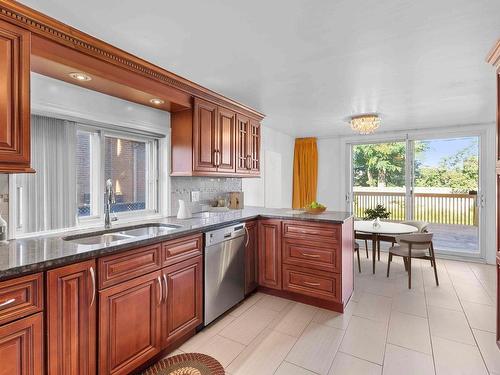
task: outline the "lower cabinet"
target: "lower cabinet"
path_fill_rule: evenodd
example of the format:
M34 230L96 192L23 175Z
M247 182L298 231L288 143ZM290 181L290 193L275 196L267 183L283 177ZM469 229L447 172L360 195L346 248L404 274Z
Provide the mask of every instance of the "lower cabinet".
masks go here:
M162 269L163 277L165 281L165 305L162 311L162 326L163 348L169 345L193 330L202 323L202 313L203 309L202 304L203 293L202 288L202 256L193 258Z
M245 294L249 294L257 288L258 284L258 266L257 247L258 243L257 226L257 221L251 221L246 223L247 233L247 240L245 250Z
M259 279L259 285L270 288L281 290L282 286L282 278L281 229L281 221L272 219L258 220L258 237Z
M162 274L159 270L99 291L99 374L127 374L157 354L161 349L161 335L160 324L161 310L163 302Z
M40 375L44 373L43 350L43 313L41 312L25 318L0 326L0 375L10 375L14 374L21 375Z
M95 260L91 260L47 271L47 316L48 374L56 375L71 374L91 375L96 373L96 293Z

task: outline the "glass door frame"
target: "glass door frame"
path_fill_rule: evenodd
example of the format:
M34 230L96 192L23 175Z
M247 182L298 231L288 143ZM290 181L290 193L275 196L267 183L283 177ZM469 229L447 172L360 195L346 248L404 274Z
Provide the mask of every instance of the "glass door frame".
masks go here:
M405 169L405 183L406 187L405 204L405 212L407 220L412 220L413 216L414 196L413 198L414 178L414 163L415 159L414 150L414 145L416 141L473 137L478 137L479 175L477 198L477 204L479 211L479 226L478 230L479 242L479 252L475 254L460 254L451 251L441 250L438 253L441 258L472 260L482 260L486 259L486 250L484 245L486 236L485 215L485 196L482 188L486 185L485 177L487 173L485 163L486 143L483 138L487 135L487 131L483 129L473 130L443 130L437 129L433 131L428 130L418 131L397 136L386 136L386 134L380 133L373 136L351 138L345 139L347 169L346 167L346 209L353 213L353 187L354 183L353 174L353 146L365 144L375 144L397 142L406 142Z

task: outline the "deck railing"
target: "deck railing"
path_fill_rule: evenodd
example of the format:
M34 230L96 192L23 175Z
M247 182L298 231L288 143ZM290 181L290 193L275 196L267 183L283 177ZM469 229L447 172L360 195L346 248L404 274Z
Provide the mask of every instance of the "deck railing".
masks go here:
M414 201L413 216L414 220L422 220L431 223L465 225L478 225L478 212L476 204L477 195L473 194L423 193L415 193L413 197ZM366 208L373 208L379 204L385 207L390 213L389 220L401 221L406 219L406 207L405 193L399 192L354 192L354 210L356 217L364 218Z

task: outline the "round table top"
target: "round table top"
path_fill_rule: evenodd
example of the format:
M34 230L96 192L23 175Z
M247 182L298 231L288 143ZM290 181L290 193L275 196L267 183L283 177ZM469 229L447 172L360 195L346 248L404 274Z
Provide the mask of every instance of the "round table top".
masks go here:
M381 221L380 223L380 227L374 229L373 221L354 221L354 230L359 232L370 233L382 234L393 235L408 234L418 232L418 228L410 225L398 223Z

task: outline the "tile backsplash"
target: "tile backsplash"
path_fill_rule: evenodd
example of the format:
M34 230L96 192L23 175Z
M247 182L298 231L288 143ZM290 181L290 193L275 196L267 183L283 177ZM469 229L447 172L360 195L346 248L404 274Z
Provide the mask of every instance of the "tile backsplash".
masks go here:
M181 199L191 203L191 191L200 191L200 204L210 204L221 196L227 199L227 193L238 191L242 191L242 182L241 178L221 178L199 177L172 177L170 185L171 196L170 199L170 211L171 215L176 215L179 207L178 200ZM195 204L193 208L194 213L198 210Z

